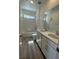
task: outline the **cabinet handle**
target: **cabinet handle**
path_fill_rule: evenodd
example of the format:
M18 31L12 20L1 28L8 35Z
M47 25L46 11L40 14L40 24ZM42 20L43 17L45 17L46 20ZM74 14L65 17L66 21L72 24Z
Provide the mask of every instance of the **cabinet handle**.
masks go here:
M59 52L59 48L56 48L56 51Z

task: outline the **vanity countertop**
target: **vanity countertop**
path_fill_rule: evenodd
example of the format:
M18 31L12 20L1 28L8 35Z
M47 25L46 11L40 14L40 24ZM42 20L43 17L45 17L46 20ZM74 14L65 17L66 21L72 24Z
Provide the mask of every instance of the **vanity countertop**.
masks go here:
M59 41L59 37L55 35L54 33L48 31L41 31L41 30L38 30L39 33L41 33L43 36L45 36L46 38L50 39L52 42L54 42L55 44L58 44L58 41ZM50 37L49 35L51 35ZM52 37L53 36L53 37Z

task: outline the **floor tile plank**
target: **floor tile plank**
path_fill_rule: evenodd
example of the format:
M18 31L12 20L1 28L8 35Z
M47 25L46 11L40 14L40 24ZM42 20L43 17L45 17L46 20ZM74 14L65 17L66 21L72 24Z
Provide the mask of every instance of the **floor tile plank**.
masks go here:
M37 45L35 42L33 42L32 38L27 38L25 39L20 39L20 42L23 44L20 44L19 49L19 59L44 59L44 58Z

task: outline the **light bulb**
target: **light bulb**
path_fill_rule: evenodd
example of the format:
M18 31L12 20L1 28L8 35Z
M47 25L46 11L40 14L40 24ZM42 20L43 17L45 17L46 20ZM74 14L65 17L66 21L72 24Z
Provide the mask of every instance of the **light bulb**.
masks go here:
M33 4L33 1L30 2Z

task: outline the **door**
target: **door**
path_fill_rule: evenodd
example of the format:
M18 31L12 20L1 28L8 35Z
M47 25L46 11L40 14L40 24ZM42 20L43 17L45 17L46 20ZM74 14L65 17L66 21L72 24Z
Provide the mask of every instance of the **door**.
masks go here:
M47 55L46 51L48 47L47 46L47 40L45 39L48 39L43 36L42 37L42 48L41 48L44 55L46 56Z

